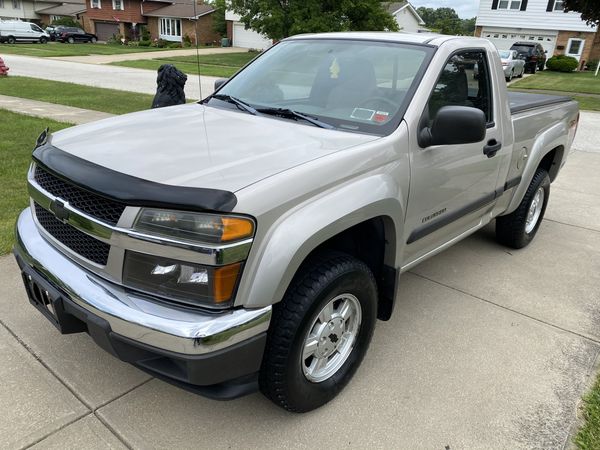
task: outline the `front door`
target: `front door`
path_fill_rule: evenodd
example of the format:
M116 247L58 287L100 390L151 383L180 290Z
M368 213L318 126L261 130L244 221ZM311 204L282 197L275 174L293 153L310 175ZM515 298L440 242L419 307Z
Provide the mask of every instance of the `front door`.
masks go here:
M423 114L422 124L430 125L442 106L463 106L481 109L485 114L488 125L485 139L479 143L454 145L436 145L421 149L411 142L411 177L407 218L405 225L405 259L408 263L415 262L431 251L450 240L480 225L484 216L489 213L495 202L500 160L510 147L501 146L502 131L498 119L494 120L493 113L494 100L490 67L486 49L457 52L450 57L440 75ZM494 156L484 154L484 148L498 148Z
M568 40L566 55L576 58L579 62L583 52L585 41L584 39L572 38Z

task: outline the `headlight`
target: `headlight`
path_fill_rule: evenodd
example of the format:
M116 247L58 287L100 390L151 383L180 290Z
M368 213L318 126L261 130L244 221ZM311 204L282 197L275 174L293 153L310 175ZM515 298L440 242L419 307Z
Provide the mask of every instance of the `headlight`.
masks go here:
M144 208L139 213L134 225L134 230L161 236L195 242L214 243L223 243L236 241L252 237L254 233L254 222L247 218L236 216L223 216L211 214Z
M242 262L225 266L207 266L156 256L143 254L131 251L126 251L123 273L123 283L129 287L192 305L221 308L230 307L242 266Z

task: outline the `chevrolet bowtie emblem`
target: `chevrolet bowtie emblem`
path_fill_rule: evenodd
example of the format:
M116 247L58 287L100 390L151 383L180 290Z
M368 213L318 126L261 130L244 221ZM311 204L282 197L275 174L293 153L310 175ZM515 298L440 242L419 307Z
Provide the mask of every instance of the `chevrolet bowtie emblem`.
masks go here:
M70 214L63 202L57 199L53 201L50 205L50 209L56 217L58 219L63 222L67 222Z

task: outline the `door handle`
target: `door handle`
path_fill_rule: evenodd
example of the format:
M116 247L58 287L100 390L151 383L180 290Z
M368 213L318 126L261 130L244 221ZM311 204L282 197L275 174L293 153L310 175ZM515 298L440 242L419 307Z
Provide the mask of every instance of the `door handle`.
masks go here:
M494 157L499 150L500 150L502 146L501 142L496 141L496 139L492 139L488 141L487 145L484 146L483 150L483 154L490 158Z

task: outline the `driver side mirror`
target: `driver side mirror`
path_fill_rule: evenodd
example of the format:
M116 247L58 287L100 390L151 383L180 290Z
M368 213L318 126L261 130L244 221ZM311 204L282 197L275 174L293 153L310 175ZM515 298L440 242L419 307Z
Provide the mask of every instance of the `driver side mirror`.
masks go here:
M215 92L217 90L230 79L227 78L220 78L214 81L214 88Z
M486 133L486 118L484 112L477 108L461 106L446 106L439 109L433 121L431 127L424 127L419 131L418 142L423 149L434 145L451 145L476 143L484 140Z

